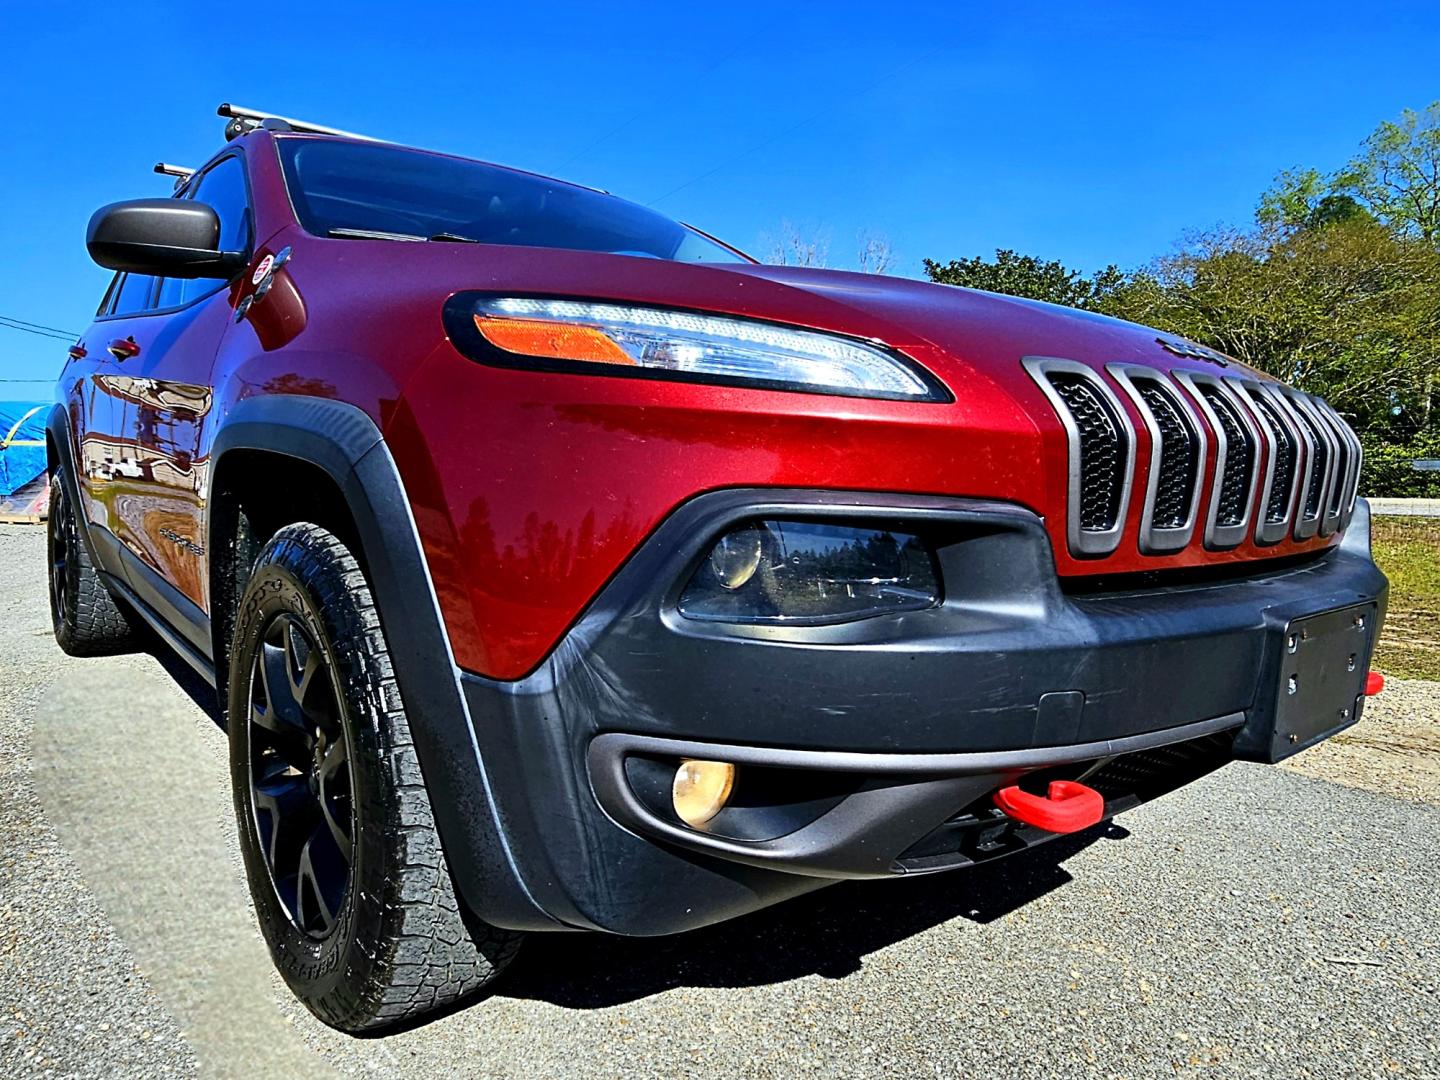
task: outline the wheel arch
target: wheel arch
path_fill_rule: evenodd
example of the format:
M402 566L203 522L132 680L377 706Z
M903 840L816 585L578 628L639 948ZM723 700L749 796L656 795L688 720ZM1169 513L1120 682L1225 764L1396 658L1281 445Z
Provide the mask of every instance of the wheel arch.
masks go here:
M227 415L212 444L206 503L206 548L211 554L211 626L219 686L224 690L224 666L233 610L220 604L246 576L243 551L235 551L240 515L247 505L261 511L261 531L285 516L326 526L348 544L364 567L375 599L438 827L458 891L470 910L489 923L511 929L555 928L556 924L533 900L520 877L498 817L428 567L399 471L374 420L359 407L330 399L296 395L268 395L240 400ZM284 485L278 503L263 502L267 483Z

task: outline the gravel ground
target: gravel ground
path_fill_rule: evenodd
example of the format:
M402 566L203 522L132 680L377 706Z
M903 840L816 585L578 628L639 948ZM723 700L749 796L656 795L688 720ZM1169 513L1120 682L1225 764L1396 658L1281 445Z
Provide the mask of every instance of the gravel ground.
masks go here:
M845 1076L1145 1077L1206 1076L1440 1076L1440 919L1435 912L1434 868L1440 858L1434 733L1440 729L1440 684L1394 682L1347 741L1308 752L1286 770L1236 764L1111 826L970 873L836 887L742 920L676 938L635 942L581 934L535 937L493 998L389 1039L351 1040L319 1025L285 995L255 932L235 852L221 734L155 657L65 660L47 637L41 531L0 527L0 649L7 679L0 691L0 1075L291 1075L560 1077Z

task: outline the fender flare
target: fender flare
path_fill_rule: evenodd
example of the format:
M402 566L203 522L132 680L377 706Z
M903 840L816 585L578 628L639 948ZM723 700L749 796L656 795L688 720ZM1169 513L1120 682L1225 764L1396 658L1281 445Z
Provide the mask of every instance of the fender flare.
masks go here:
M266 395L239 400L222 422L211 447L206 497L206 550L219 550L209 534L214 480L225 454L238 450L258 450L296 458L321 469L335 484L348 506L357 532L438 829L454 883L467 908L486 922L509 929L557 929L558 923L538 906L523 882L500 820L429 569L399 471L378 427L367 413L345 402L301 395Z

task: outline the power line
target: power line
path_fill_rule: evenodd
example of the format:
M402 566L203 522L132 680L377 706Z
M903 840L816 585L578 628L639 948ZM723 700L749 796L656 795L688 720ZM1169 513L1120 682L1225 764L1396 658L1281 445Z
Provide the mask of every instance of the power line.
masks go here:
M740 160L768 147L818 119L834 109L839 102L849 103L867 94L898 76L911 67L919 68L946 46L941 45L932 49L917 59L907 60L883 76L851 94L842 97L791 126L784 129L707 171L688 180L645 204L649 208L677 193L722 171Z
M8 319L8 317L0 316L0 327L28 333L50 339L72 342L77 339L78 335L67 333L63 331L55 332L39 329L35 329L27 325L21 325Z
M64 334L71 337L79 336L70 331L42 324L38 324L10 316L0 315L0 319L4 319L8 321L22 324L40 330L47 330Z

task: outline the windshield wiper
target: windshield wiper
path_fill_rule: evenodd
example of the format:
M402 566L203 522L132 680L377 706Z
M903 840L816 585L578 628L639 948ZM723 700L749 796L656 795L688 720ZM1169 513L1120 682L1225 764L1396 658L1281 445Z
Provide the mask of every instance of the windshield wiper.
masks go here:
M327 231L328 237L337 238L372 239L414 242L424 242L427 238L420 235L354 228L333 228Z
M356 228L341 227L328 230L327 235L332 238L372 239L411 242L421 242L430 241L439 242L480 243L477 239L450 232L440 232L429 236Z

